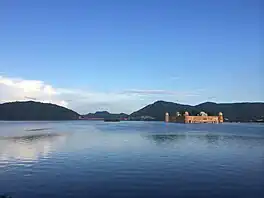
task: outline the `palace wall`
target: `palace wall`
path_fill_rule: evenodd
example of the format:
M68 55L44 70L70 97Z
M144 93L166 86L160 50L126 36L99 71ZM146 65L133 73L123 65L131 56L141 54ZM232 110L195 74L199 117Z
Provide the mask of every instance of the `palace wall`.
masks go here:
M220 112L218 116L211 116L203 115L191 116L187 113L189 112L184 112L186 113L182 116L169 116L168 112L167 114L166 112L165 121L168 122L185 123L222 123L224 121L223 114Z

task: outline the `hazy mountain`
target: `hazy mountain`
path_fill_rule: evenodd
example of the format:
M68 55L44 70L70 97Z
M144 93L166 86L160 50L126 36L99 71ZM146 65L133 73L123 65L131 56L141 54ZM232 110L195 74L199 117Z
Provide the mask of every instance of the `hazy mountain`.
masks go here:
M12 102L8 103L0 104L0 120L74 120L79 118L79 114L69 109L53 104L44 103L29 101L25 102Z
M91 119L94 118L109 119L118 119L127 118L128 116L128 115L124 113L116 114L109 113L108 111L98 111L94 113L85 114L87 115L82 115L83 118Z
M129 115L123 113L117 114L113 114L106 111L99 111L95 113L91 113L81 116L84 118L93 119L91 118L112 119L122 119L127 118L130 120L159 120L163 121L164 119L165 112L169 112L171 116L172 115L176 115L176 112L180 112L183 113L187 111L192 115L196 115L202 111L206 112L210 115L216 115L220 112L223 112L225 118L226 118L230 121L248 122L253 121L263 121L264 117L264 103L218 103L208 102L193 106L163 101L157 101ZM15 102L0 104L0 120L74 120L79 118L79 114L69 109L53 104L42 103L38 102L29 101L27 102Z
M223 112L225 118L226 118L230 121L237 121L244 122L255 121L260 120L264 118L264 103L218 103L208 102L193 106L163 101L158 101L145 107L135 112L130 115L131 117L146 116L151 116L158 120L164 120L164 116L167 111L171 115L175 115L177 111L182 113L188 111L192 115L197 115L198 112L204 111L211 115L216 115L220 112Z

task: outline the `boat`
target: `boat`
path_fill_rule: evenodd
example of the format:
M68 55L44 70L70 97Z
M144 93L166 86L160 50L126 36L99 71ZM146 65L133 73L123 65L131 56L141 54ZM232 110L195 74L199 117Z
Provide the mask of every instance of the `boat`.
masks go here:
M120 119L114 119L108 118L110 119L104 119L104 122L120 122Z

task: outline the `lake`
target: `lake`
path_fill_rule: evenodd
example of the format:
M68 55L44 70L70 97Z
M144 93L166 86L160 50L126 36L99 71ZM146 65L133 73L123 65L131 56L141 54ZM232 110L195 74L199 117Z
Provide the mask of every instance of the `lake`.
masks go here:
M264 124L183 124L156 122L132 122L108 123L97 121L32 122L2 122L0 124L0 194L6 194L16 198L36 198L99 197L116 197L120 198L141 197L158 198L167 197L219 197L223 198L232 197L246 197L253 198L264 197Z

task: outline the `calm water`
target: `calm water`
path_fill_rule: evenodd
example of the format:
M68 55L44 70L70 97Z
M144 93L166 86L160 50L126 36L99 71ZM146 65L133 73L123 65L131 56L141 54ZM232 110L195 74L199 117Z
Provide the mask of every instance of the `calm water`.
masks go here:
M80 121L72 122L0 122L0 194L7 194L15 198L33 198L52 197L56 198L77 197L121 197L147 197L151 198L158 197L239 197L264 197L264 125L256 124L221 124L217 125L203 124L186 125L182 124L167 124L160 122L128 122L112 123Z

